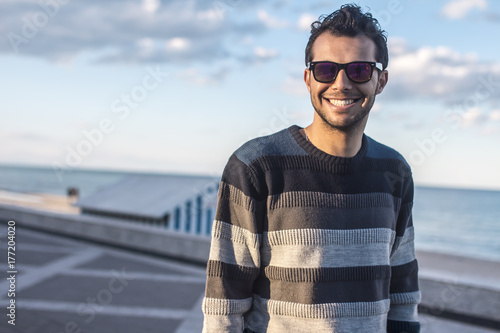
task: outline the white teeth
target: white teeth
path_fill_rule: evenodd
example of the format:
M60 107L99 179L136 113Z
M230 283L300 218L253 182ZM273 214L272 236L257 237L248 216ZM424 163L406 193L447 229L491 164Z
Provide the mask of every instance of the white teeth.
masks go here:
M330 103L336 106L346 106L354 103L354 100L352 99L343 100L335 99L329 99Z

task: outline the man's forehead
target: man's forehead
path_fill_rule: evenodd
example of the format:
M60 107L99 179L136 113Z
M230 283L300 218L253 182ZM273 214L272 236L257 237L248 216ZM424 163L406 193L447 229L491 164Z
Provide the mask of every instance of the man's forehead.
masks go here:
M358 54L368 56L374 60L375 60L376 50L376 46L373 40L364 34L359 34L355 36L337 35L331 33L327 31L325 31L317 37L312 48L312 53L313 57L318 54L327 53L331 53Z

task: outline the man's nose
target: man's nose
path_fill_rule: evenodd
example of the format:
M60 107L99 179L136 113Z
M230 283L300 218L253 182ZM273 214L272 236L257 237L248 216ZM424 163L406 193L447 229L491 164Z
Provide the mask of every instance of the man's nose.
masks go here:
M344 69L341 69L337 76L335 80L332 84L331 87L336 90L347 90L352 89L352 83L348 77Z

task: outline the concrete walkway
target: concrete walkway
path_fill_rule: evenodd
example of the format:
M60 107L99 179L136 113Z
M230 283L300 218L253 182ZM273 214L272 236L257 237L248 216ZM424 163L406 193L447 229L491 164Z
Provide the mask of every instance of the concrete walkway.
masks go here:
M0 262L0 307L4 309L0 321L0 332L11 333L151 333L188 333L201 332L202 318L201 307L205 278L205 268L143 254L29 230L16 228L16 267L18 271L16 286L16 326L9 325L5 314L8 303L7 292L9 285L5 275L8 269L6 259ZM426 315L421 315L423 333L457 333L492 333L497 331L463 324ZM6 225L1 224L0 248L4 254L7 250Z
M205 269L149 256L50 235L43 233L16 228L16 267L18 271L16 285L16 326L8 324L9 319L4 313L0 318L0 332L11 333L85 333L128 333L152 333L156 332L175 333L201 332L201 301L204 289L205 277ZM10 283L6 279L7 266L5 258L0 268L2 275L0 286L0 306L5 314L8 303L7 292ZM2 232L1 252L6 253L6 232ZM6 231L6 226L2 224L2 229Z

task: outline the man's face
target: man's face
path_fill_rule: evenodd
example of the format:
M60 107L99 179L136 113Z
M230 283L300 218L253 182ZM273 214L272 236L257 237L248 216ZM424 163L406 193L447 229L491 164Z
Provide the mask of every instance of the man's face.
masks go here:
M388 75L385 69L379 76L378 69L374 70L371 80L365 83L356 83L349 80L344 69L339 72L334 82L324 83L316 81L311 70L305 69L304 79L310 93L312 103L315 110L314 121L330 126L331 128L347 132L360 126L364 129L371 108L375 100L375 95L381 93L387 81ZM376 47L374 42L363 34L355 37L335 36L325 31L315 41L312 49L313 61L330 61L340 63L346 63L356 61L365 61L376 62L375 55Z

